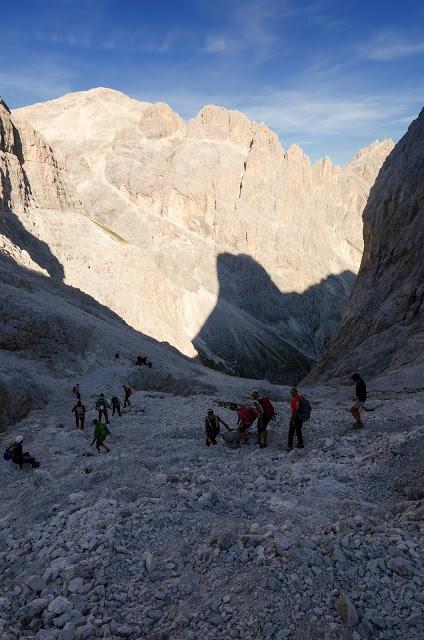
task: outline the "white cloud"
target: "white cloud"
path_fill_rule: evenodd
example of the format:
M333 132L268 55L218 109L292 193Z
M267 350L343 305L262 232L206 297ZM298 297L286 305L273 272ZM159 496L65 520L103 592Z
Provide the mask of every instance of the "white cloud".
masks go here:
M228 49L230 43L226 37L222 36L218 36L207 36L205 48L205 52L210 53L222 53Z
M255 0L241 4L237 4L230 15L227 27L218 32L207 33L205 43L201 50L207 53L217 54L224 53L244 53L249 52L250 60L264 59L273 54L278 43L275 33L276 21L283 18L285 3L276 4L267 0Z
M424 39L416 40L410 39L391 33L385 32L380 34L371 42L361 47L361 52L363 56L371 60L386 62L419 54L424 52Z
M271 92L247 101L241 107L252 119L263 121L282 134L296 134L308 136L325 135L359 135L368 134L376 136L396 126L404 126L406 118L415 107L418 111L419 94L411 94L399 95L394 91L389 94L375 95L329 96L324 93L301 90L285 90Z

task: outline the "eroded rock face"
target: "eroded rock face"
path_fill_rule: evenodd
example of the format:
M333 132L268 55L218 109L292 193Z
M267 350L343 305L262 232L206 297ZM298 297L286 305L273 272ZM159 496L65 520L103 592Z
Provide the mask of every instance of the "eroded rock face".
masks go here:
M319 356L333 334L349 295L362 253L362 211L377 170L392 146L389 141L377 142L361 152L345 169L334 166L328 158L313 165L297 145L285 152L276 135L264 125L249 121L242 113L208 105L187 125L167 105L138 102L116 91L95 89L15 111L14 117L27 120L52 144L59 162L66 167L84 211L98 226L78 218L73 233L84 233L77 261L74 248L64 247L57 224L50 228L49 246L63 263L66 280L109 306L134 327L169 342L191 357L199 353L207 364L243 375L293 381ZM263 283L260 291L251 284L256 278ZM110 235L99 242L100 230ZM65 234L71 223L64 218ZM237 278L232 278L231 269L237 269ZM104 250L99 260L98 247Z
M44 139L26 122L21 123L12 117L7 105L0 99L0 211L5 210L21 212L31 207L38 208L51 208L59 211L65 209L78 209L78 201L71 194L71 190L67 184L64 167L59 165L54 157L51 149Z
M370 375L380 374L408 365L417 365L423 362L424 328L424 114L423 110L386 160L371 191L364 213L364 230L365 248L359 275L345 316L336 336L322 362L310 378L338 376L356 369Z

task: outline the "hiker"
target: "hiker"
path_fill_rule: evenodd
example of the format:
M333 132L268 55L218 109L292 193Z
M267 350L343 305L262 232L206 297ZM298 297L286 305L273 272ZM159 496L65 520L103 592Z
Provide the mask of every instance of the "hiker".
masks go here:
M124 409L127 405L130 406L131 406L131 404L129 400L129 397L132 395L133 391L131 387L126 385L123 385L124 393L125 393L124 404Z
M365 381L362 378L359 373L354 373L351 377L355 384L355 395L353 399L354 403L349 410L356 422L353 428L363 428L364 426L361 416L360 410L364 407L367 399L367 390Z
M101 421L103 415L107 424L109 424L108 412L109 404L106 398L105 397L104 393L101 393L97 401L96 400L95 408L98 410L99 414L98 420Z
M80 392L80 386L81 385L77 384L73 387L72 393L73 391L73 395L75 395L78 401L79 400L81 399Z
M291 415L288 439L288 444L287 451L291 451L293 448L294 433L296 433L297 441L297 448L304 448L303 436L302 433L303 421L301 415L300 409L302 397L301 397L296 388L292 388L290 392L291 396Z
M205 425L206 445L208 448L211 444L216 446L217 442L216 439L220 432L220 424L224 425L229 432L233 430L217 415L216 415L212 409L209 409L205 418Z
M94 418L93 423L95 425L95 429L93 439L90 445L96 444L96 449L100 454L100 447L103 447L108 453L110 450L104 443L105 440L110 433L108 427L103 423Z
M112 415L113 417L115 414L116 411L121 418L121 403L118 397L117 396L113 396L111 399Z
M79 429L84 429L86 408L82 405L81 400L78 400L77 404L73 407L72 412L76 413L75 414L76 424L76 428Z
M32 468L37 468L40 466L40 462L38 461L27 452L23 452L23 436L17 436L12 444L8 448L10 455L10 459L22 469L24 464L31 464Z
M152 362L150 361L148 361L147 356L137 356L136 363L136 365L140 366L143 365L147 366L150 368L152 368Z
M248 429L254 422L258 415L256 408L250 405L243 404L239 405L235 404L230 405L230 409L236 411L238 419L237 423L236 442L240 443L243 440L247 445L249 436Z
M275 411L273 406L269 399L265 396L260 396L258 390L252 390L250 395L254 402L257 413L257 444L262 448L267 447L268 434L267 427L270 421L275 415Z

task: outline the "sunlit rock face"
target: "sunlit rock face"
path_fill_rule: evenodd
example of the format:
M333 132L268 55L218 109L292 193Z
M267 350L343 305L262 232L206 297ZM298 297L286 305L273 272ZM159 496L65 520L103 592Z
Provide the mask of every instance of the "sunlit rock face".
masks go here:
M365 248L359 273L346 314L334 340L319 366L314 370L311 379L324 379L358 370L369 376L399 370L404 366L417 367L424 363L424 142L424 111L422 111L384 163L370 194L364 213L364 230ZM405 374L399 375L400 380L405 380Z
M362 254L362 211L379 167L393 146L390 141L376 142L364 150L345 168L334 166L327 157L314 165L297 145L285 152L276 135L264 125L249 121L242 113L207 105L187 124L167 105L139 102L113 90L94 89L14 111L13 120L29 122L51 146L59 173L65 177L75 207L62 207L66 212L59 217L53 203L41 200L44 213L32 206L32 233L45 241L62 266L65 281L82 289L123 317L131 325L157 339L169 342L191 358L198 354L208 365L242 375L291 382L307 371L321 353L334 333L350 293Z

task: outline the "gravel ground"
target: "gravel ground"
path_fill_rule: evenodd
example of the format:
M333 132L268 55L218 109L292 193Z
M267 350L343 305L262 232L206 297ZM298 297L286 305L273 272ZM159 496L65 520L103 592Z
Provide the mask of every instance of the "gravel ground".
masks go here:
M218 406L218 401L244 397L250 391L247 381L229 382L229 397L199 395L185 397L151 391L134 393L132 407L111 422L110 453L98 455L91 444L94 397L107 372L81 380L84 403L91 409L85 433L74 429L71 394L65 390L45 410L33 412L2 439L4 444L18 433L24 435L27 448L43 461L40 469L19 471L12 463L2 462L0 615L1 640L24 638L72 640L107 638L196 640L230 638L284 640L424 639L423 467L424 435L423 392L371 394L364 431L349 431L352 421L346 411L351 395L345 388L317 387L306 390L314 408L311 421L304 426L305 450L285 451L288 416L288 403L276 402L277 415L267 450L251 444L233 448L221 441L217 447L205 448L202 428L205 411L211 404L224 419L234 424L234 414Z

